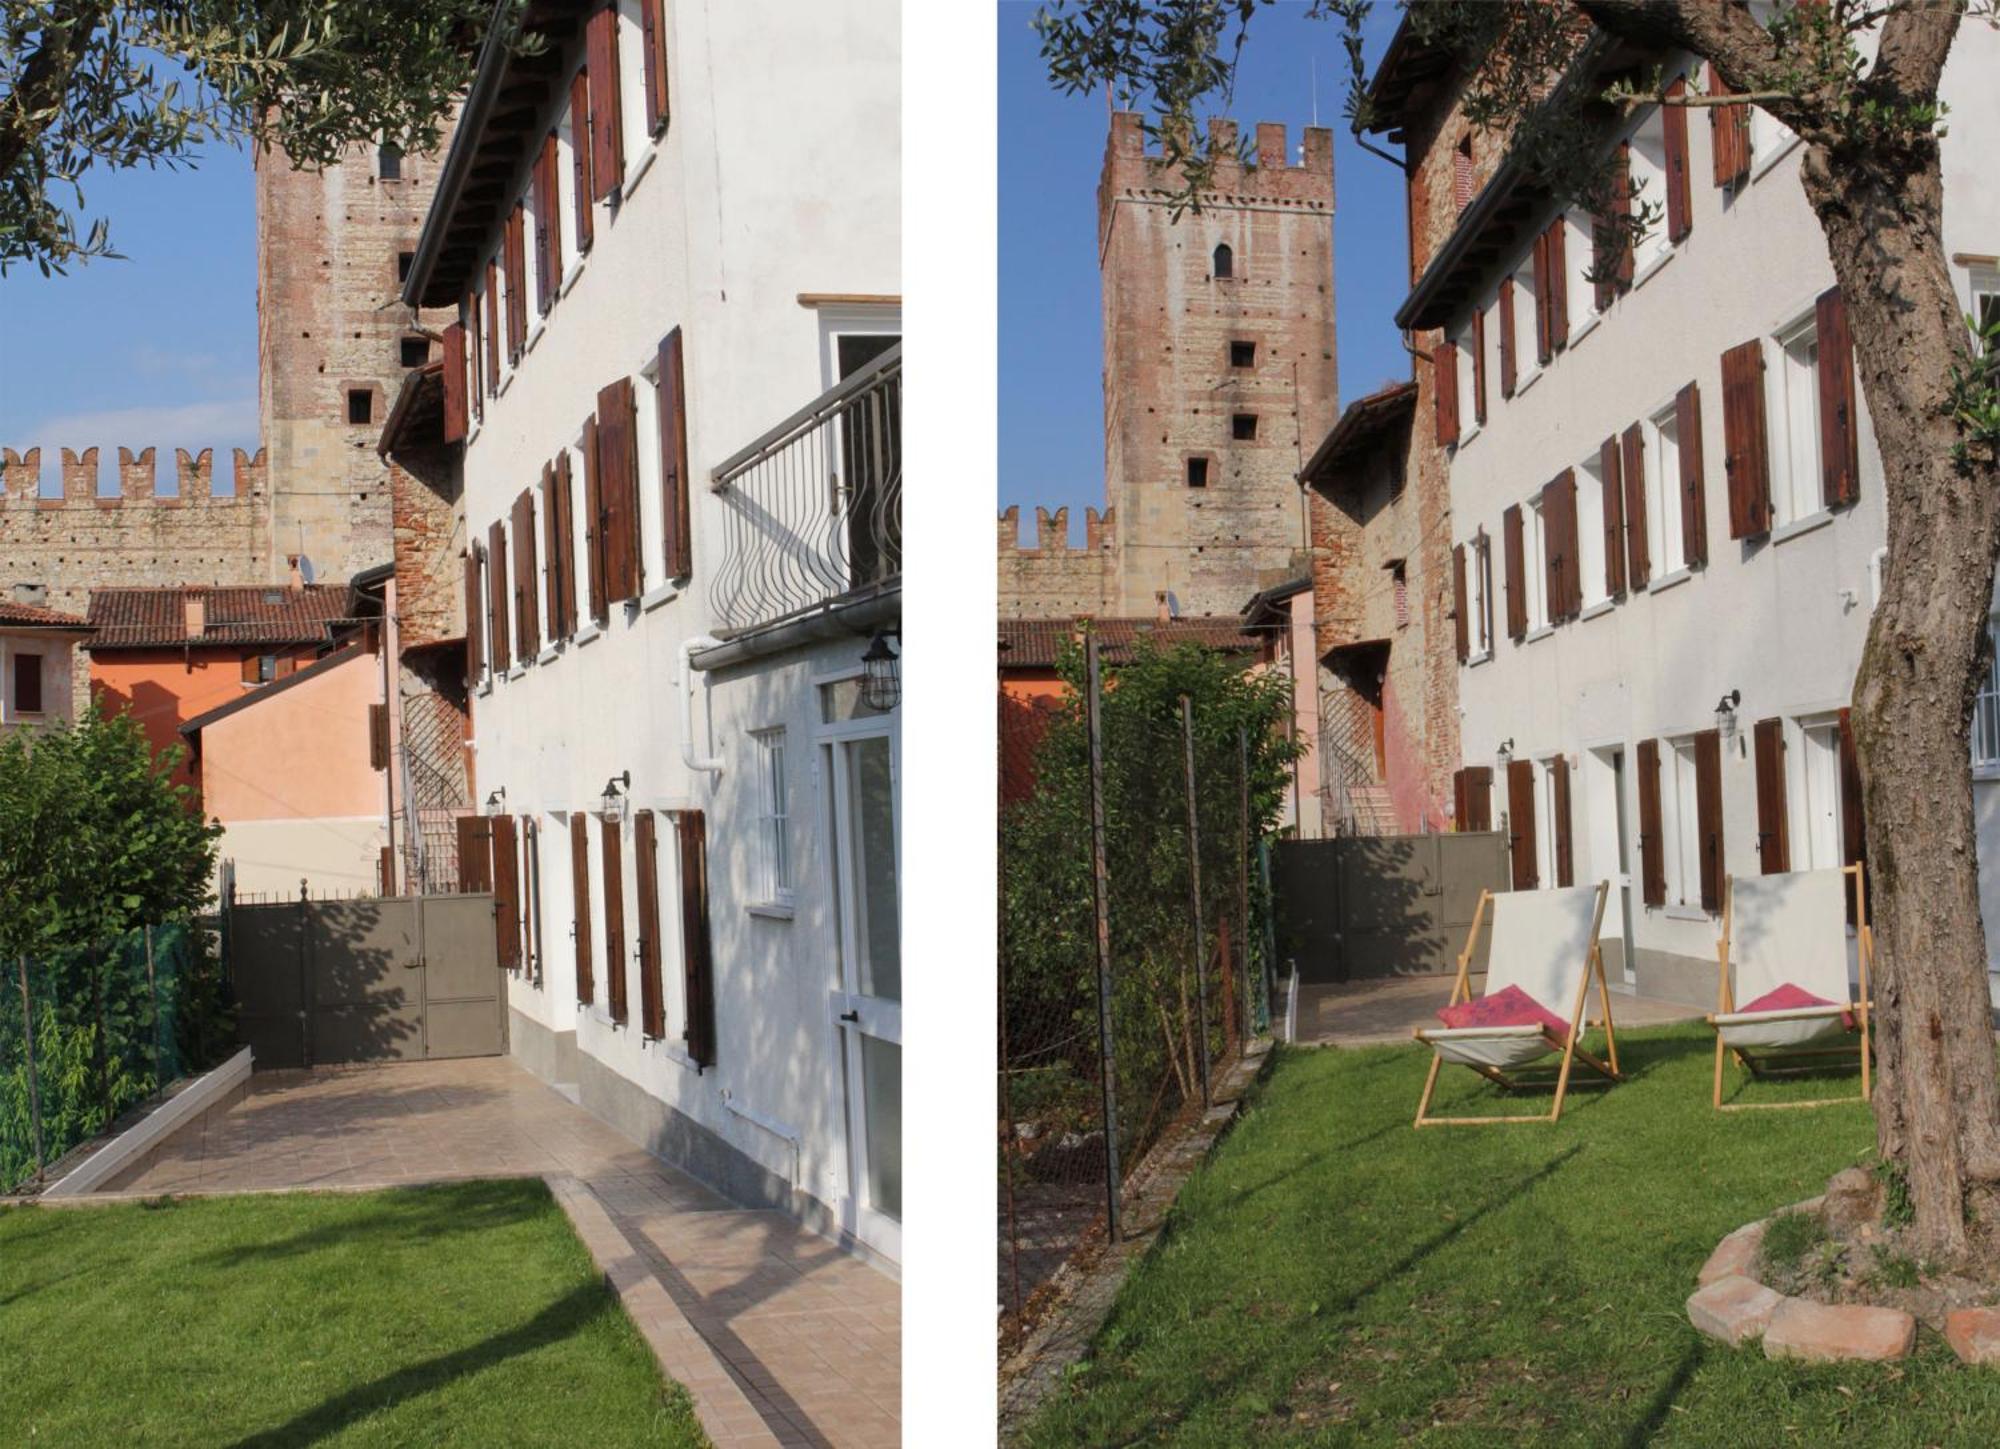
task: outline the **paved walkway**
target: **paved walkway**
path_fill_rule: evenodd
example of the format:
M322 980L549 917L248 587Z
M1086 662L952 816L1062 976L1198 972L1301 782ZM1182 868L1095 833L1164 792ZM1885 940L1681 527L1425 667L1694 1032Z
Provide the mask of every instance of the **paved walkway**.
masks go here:
M780 1212L743 1209L667 1165L505 1058L258 1073L242 1103L164 1145L158 1158L111 1185L121 1195L206 1194L282 1189L359 1189L463 1177L545 1175L670 1374L693 1392L704 1424L720 1449L751 1444L885 1446L900 1442L900 1286Z
M1409 1042L1414 1027L1436 1023L1435 1011L1448 1001L1452 983L1449 975L1394 977L1340 984L1300 987L1296 1023L1297 1042L1309 1045L1357 1046ZM1702 1018L1705 1009L1611 991L1612 1018L1616 1027L1641 1027ZM1594 990L1588 1004L1588 1018L1595 1023L1599 1014Z

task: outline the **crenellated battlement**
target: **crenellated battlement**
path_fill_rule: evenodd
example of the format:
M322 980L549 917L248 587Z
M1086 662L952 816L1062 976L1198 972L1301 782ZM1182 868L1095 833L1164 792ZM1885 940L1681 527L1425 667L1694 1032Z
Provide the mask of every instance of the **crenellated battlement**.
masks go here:
M1053 511L1038 506L1035 510L1036 541L1032 547L1023 548L1020 542L1020 510L1018 505L1011 505L998 516L997 547L1002 556L1016 552L1042 555L1071 552L1068 506ZM1093 553L1110 550L1115 544L1115 510L1086 507L1083 551Z
M79 451L61 447L56 493L41 493L42 451L38 446L19 453L11 447L0 449L0 478L6 506L54 510L152 504L177 507L211 505L228 508L265 502L269 493L268 456L262 447L253 455L233 448L232 494L213 491L214 448L203 448L197 455L176 447L172 492L159 491L155 447L148 447L136 453L120 445L115 470L116 492L102 491L106 480L98 446Z
M1035 508L1035 545L1023 548L1020 537L1020 509L1017 504L1004 510L998 517L997 544L999 611L1004 618L1097 615L1105 613L1115 595L1116 523L1113 509L1086 508L1083 546L1075 548L1070 540L1069 508Z
M1300 158L1294 162L1288 149L1288 130L1284 123L1260 122L1254 126L1254 147L1249 165L1240 158L1240 125L1230 118L1214 117L1208 123L1208 150L1216 159L1211 188L1202 197L1203 207L1263 203L1308 210L1331 209L1334 195L1333 134L1330 128L1311 126L1302 129ZM1114 197L1178 191L1182 185L1175 163L1169 162L1160 148L1148 149L1143 119L1135 112L1117 112L1112 116L1099 192L1100 216Z

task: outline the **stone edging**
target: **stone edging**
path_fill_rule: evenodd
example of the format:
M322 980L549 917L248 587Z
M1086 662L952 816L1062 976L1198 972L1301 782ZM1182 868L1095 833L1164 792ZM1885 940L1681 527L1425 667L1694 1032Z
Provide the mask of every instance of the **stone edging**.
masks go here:
M1733 1347L1761 1339L1766 1357L1814 1361L1887 1361L1907 1357L1915 1344L1916 1318L1904 1310L1856 1304L1831 1304L1779 1293L1758 1280L1756 1270L1768 1218L1743 1226L1722 1239L1700 1271L1697 1290L1685 1301L1688 1318L1698 1331ZM2000 1363L2000 1308L1968 1308L1948 1313L1945 1336L1961 1360L1972 1364ZM1792 1212L1818 1212L1824 1199L1815 1197L1779 1210L1773 1217Z
M252 1049L247 1045L161 1102L125 1130L95 1145L74 1167L40 1193L43 1200L66 1200L94 1193L146 1159L181 1128L208 1112L231 1105L246 1091L252 1068Z

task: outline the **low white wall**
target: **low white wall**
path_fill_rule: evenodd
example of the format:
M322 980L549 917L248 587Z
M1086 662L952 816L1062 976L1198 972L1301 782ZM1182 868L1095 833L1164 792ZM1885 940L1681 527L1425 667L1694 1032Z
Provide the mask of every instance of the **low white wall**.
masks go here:
M111 1141L45 1191L44 1198L76 1197L100 1189L125 1169L167 1140L175 1131L218 1104L249 1079L252 1068L252 1051L247 1045L222 1064L202 1076L168 1102Z
M374 891L378 886L380 849L387 842L380 817L244 821L226 825L219 847L219 859L234 860L238 893L297 894L302 877L314 891Z

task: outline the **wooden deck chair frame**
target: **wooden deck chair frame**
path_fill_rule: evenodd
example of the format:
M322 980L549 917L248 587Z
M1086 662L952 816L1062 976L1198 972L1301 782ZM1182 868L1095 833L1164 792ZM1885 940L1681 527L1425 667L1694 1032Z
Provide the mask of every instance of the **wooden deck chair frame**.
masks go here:
M1579 983L1566 1036L1559 1044L1562 1055L1555 1077L1555 1097L1547 1113L1461 1117L1432 1116L1428 1111L1445 1057L1435 1047L1414 1123L1417 1128L1441 1125L1491 1125L1509 1123L1555 1122L1560 1119L1574 1063L1580 1060L1611 1084L1621 1081L1609 995L1598 939L1608 893L1608 882L1599 882L1590 935L1589 958ZM1464 948L1459 957L1449 1007L1470 999L1469 968L1493 893L1482 890ZM1606 1035L1606 1055L1603 1060L1581 1047L1588 994L1594 977ZM1546 1084L1545 1080L1530 1079L1489 1066L1458 1062L1508 1090ZM1425 1041L1426 1028L1419 1027L1413 1034L1417 1041ZM1538 1063L1529 1070L1545 1072L1547 1067Z
M1721 935L1718 942L1719 989L1717 1011L1706 1019L1717 1030L1712 1104L1717 1111L1772 1110L1816 1107L1870 1099L1872 1092L1871 982L1872 930L1868 920L1863 865L1856 863L1841 868L1854 899L1859 977L1858 1002L1835 1008L1816 1007L1772 1015L1772 1021L1830 1015L1835 1010L1852 1011L1859 1019L1860 1095L1768 1102L1723 1102L1725 1058L1732 1055L1752 1079L1813 1070L1819 1063L1808 1059L1850 1055L1857 1049L1852 1045L1768 1051L1760 1059L1749 1052L1726 1043L1716 1018L1736 1010L1730 967L1730 948L1733 937L1733 875L1725 879Z

